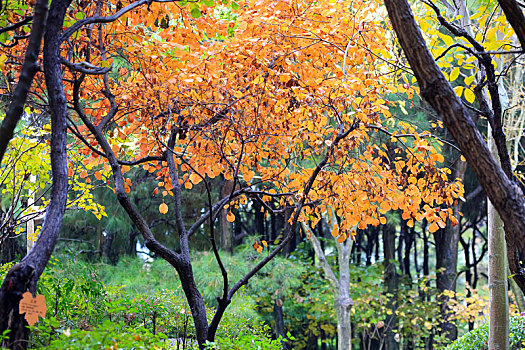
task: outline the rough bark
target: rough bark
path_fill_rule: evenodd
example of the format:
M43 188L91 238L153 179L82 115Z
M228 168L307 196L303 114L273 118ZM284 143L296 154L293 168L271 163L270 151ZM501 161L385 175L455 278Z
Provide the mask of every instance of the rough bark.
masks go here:
M46 28L44 51L44 70L51 114L51 163L53 180L50 203L47 209L41 232L31 252L19 263L14 266L8 273L0 289L0 333L10 328L9 338L3 341L2 346L12 349L27 349L28 330L24 316L19 314L18 309L22 294L28 290L35 294L37 282L45 268L57 241L66 204L68 184L67 169L66 136L66 120L67 114L66 99L62 83L62 74L60 67L58 38L62 29L65 12L71 0L53 0L49 13Z
M29 41L27 46L24 60L17 85L5 116L0 127L0 163L2 160L8 145L13 136L16 127L23 114L24 107L34 76L39 69L37 62L40 50L42 39L46 25L46 21L48 10L48 0L37 0L33 12L33 22Z
M510 249L509 255L517 256L525 251L525 200L520 187L507 177L492 155L475 124L469 111L455 93L437 65L426 45L407 0L384 0L393 27L396 33L401 46L415 75L423 98L442 116L445 125L457 143L476 175L479 182L485 191L504 222L507 245ZM509 265L516 281L522 290L525 290L525 275L518 263L511 264L509 258Z

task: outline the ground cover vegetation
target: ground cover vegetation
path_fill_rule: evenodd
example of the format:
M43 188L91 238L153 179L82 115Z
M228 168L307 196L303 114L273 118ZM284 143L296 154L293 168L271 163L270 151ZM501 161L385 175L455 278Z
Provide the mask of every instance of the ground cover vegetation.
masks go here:
M25 2L0 0L1 124L0 128L1 250L3 282L0 291L0 328L3 348L16 349L36 348L381 349L494 348L520 347L523 340L520 312L524 312L522 163L524 26L522 4L513 0L464 2L348 1L117 1L38 0ZM29 328L18 305L25 291L46 296L47 317ZM482 135L495 145L491 152Z

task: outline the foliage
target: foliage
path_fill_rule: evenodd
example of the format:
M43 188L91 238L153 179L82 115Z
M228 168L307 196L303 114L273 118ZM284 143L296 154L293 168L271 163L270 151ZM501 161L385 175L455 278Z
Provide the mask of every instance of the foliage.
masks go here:
M144 350L165 348L167 340L164 334L155 335L145 328L138 326L132 328L125 324L106 320L101 324L89 330L73 329L68 328L62 331L58 337L45 346L45 349L91 349L95 350L103 348L112 349L139 349ZM49 322L45 324L49 327Z
M179 292L181 287L168 290L155 291L159 283L151 285L149 290L142 290L150 295L134 293L121 286L112 286L102 281L92 265L84 263L52 258L50 265L41 278L38 292L44 294L48 308L47 316L32 327L31 348L70 349L98 349L104 346L115 346L121 349L141 348L148 349L166 347L165 342L185 342L189 348L195 345L192 339L195 333L185 298ZM250 342L249 333L258 334L260 344L276 344L267 337L268 328L259 325L254 313L239 306L232 309L235 313L226 315L218 331L219 341L236 341L237 337L243 338L240 342ZM143 265L137 264L130 269L138 276L137 270L144 270ZM140 282L145 283L165 278L157 275L154 279L143 278ZM100 265L99 270L112 269L116 271L115 267L107 265ZM163 264L157 267L157 271L166 270L165 261L159 261ZM11 264L1 265L1 271L6 271ZM213 314L209 308L208 315Z
M216 341L212 343L208 342L206 349L212 350L242 350L246 349L255 350L279 350L283 348L282 339L280 338L273 340L269 336L270 330L268 326L262 326L253 330L243 330L236 339L228 337L217 337ZM290 340L295 340L289 333L287 338Z
M383 35L384 29L378 1L354 2L350 5L331 1L291 3L239 2L233 37L225 19L204 6L197 6L200 16L194 16L196 5L189 12L179 11L173 3L152 3L147 12L136 9L125 18L91 32L79 31L74 39L88 52L93 50L93 63L108 66L113 62L127 62L117 73L109 76L116 82L109 85L119 107L107 136L115 156L132 161L144 157L162 157L171 131L178 134L173 150L177 167L179 184L173 184L164 160L144 162L143 168L156 176L159 188L154 193L163 196L158 211L168 214L173 187L181 185L188 190L206 179L212 179L221 174L228 180L238 181L242 186L255 186L262 191L261 199L268 204L288 205L300 198L315 167L338 133L348 133L337 150L329 157L330 166L323 168L309 195L309 201L319 203L315 208L306 207L301 220L312 219L315 223L328 206L332 206L343 220L339 234L341 241L353 234L355 229L386 222L385 211L401 209L409 224L426 217L432 232L443 226L452 213L448 207L463 193L460 183L448 180L448 169L438 169L443 159L429 133L421 133L405 122L395 123L382 96L388 92L400 91L412 97L415 90L406 84L392 85L376 55L387 55L391 51ZM96 124L111 116L112 103L105 98L106 82L97 76L88 76L80 82L86 89L68 90L73 100L78 100L77 111L85 123L88 119ZM83 124L76 129L91 143L84 147L80 141L73 147L86 156L82 161L96 180L106 182L112 170L92 147L96 141ZM375 132L381 132L397 146L389 150L380 142L367 144ZM102 49L89 44L91 36L101 29L107 41ZM248 196L240 193L229 207L245 204ZM131 193L132 180L126 176L124 190ZM130 34L129 26L139 26L143 29ZM126 165L121 168L126 173L131 168Z
M446 350L484 350L488 349L488 324L479 327L463 336L450 345ZM521 316L517 316L510 319L509 335L510 341L510 348L513 350L523 349L525 346L525 318Z

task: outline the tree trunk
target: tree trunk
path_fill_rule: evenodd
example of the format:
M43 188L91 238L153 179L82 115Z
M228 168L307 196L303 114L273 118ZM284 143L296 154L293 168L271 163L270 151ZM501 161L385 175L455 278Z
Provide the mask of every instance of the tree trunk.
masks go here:
M319 241L311 231L307 224L302 223L302 227L307 233L307 237L311 243L317 258L326 278L330 284L334 295L334 306L336 311L337 321L337 350L351 350L351 342L352 338L351 327L351 309L353 305L353 301L350 295L350 255L352 251L353 242L351 238L342 243L335 242L338 254L337 257L339 265L339 280L335 275L326 258Z
M453 90L434 60L427 47L424 39L415 20L407 0L384 0L393 27L405 54L420 86L421 94L443 118L444 123L458 144L463 154L474 171L481 185L505 224L505 234L509 255L509 266L514 277L521 289L525 291L525 274L519 264L518 257L525 252L525 199L519 186L507 176L505 172L492 155L475 124L469 111Z
M438 290L441 292L448 290L455 292L456 290L457 264L458 248L460 232L460 225L453 226L449 220L446 226L443 230L439 230L435 233L436 253L436 261L437 277L436 282ZM457 338L457 329L455 324L448 321L451 311L448 305L449 298L444 296L441 300L441 317L443 321L441 324L441 328L447 338L452 341ZM458 178L463 179L468 165L464 161L459 160L454 171L454 178ZM455 217L459 219L460 216L461 204L459 203L453 208Z
M350 261L350 254L352 246L352 239L348 239L345 242L337 244L339 268L339 274L338 289L334 295L335 298L337 319L338 343L338 350L351 350L352 346L351 317L351 309L353 305L353 301L350 297L350 293L349 289L350 285L350 271L349 267Z
M398 350L398 344L394 337L394 332L397 323L396 318L396 304L398 289L399 277L396 270L395 257L395 228L388 225L384 225L383 228L384 274L385 292L389 294L387 307L392 311L392 314L388 315L385 320L385 348L391 350Z
M66 125L67 112L65 95L62 82L62 73L60 69L59 46L59 35L62 29L66 10L70 3L70 0L53 0L47 21L44 48L44 70L49 99L51 115L51 163L53 180L50 200L40 235L30 253L10 270L6 276L0 288L0 333L9 329L8 338L2 342L2 346L12 349L27 349L29 332L24 316L19 314L19 304L22 294L28 290L34 294L36 290L37 282L45 268L57 241L65 209L68 187L66 141L67 132Z
M512 291L514 295L517 306L520 313L524 313L525 311L525 299L523 293L519 288L514 280L515 279L509 279L509 283Z
M488 203L487 213L488 221L489 262L488 266L489 290L489 341L488 345L490 350L505 350L509 349L509 324L507 282L506 245L505 240L505 235L502 221L489 200ZM496 152L494 142L489 129L488 136L488 143L492 152Z
M181 283L184 292L190 308L196 331L196 335L200 350L204 349L204 346L208 337L208 324L204 300L203 299L196 285L192 269L191 262L189 261L182 262L174 266L178 273Z
M274 321L274 328L275 336L277 337L281 336L283 347L284 350L288 349L288 347L285 341L286 332L285 331L284 321L283 308L282 309L283 301L280 299L278 299L274 301L273 311Z
M221 231L221 237L220 241L222 249L231 253L233 253L233 225L227 219L228 209L222 209L219 218ZM230 195L233 188L233 182L229 180L223 180L221 188L221 198L224 198Z

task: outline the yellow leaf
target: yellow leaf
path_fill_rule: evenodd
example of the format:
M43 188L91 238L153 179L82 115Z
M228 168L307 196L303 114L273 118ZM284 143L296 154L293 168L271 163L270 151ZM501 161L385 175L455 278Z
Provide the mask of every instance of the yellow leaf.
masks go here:
M485 38L488 40L492 39L493 37L495 40L495 35L498 29L498 27L494 27L490 29L486 32Z
M168 212L168 208L167 204L163 203L161 203L159 207L159 210L161 214L166 214Z
M465 89L464 92L464 96L466 100L470 103L473 103L475 99L475 96L471 89Z
M462 86L457 86L455 87L454 88L455 93L459 96L457 97L461 97L462 93L464 89L464 87Z
M460 72L460 68L459 67L455 67L451 72L449 78L450 80L448 81L452 82L455 81L458 77Z
M3 55L0 55L0 69L4 70L3 69L8 58L7 57L5 54L1 54Z
M438 33L438 36L442 39L446 46L450 46L454 43L452 38L449 36L444 34Z
M473 75L468 77L464 80L465 85L470 86L473 82L475 78L475 76Z

